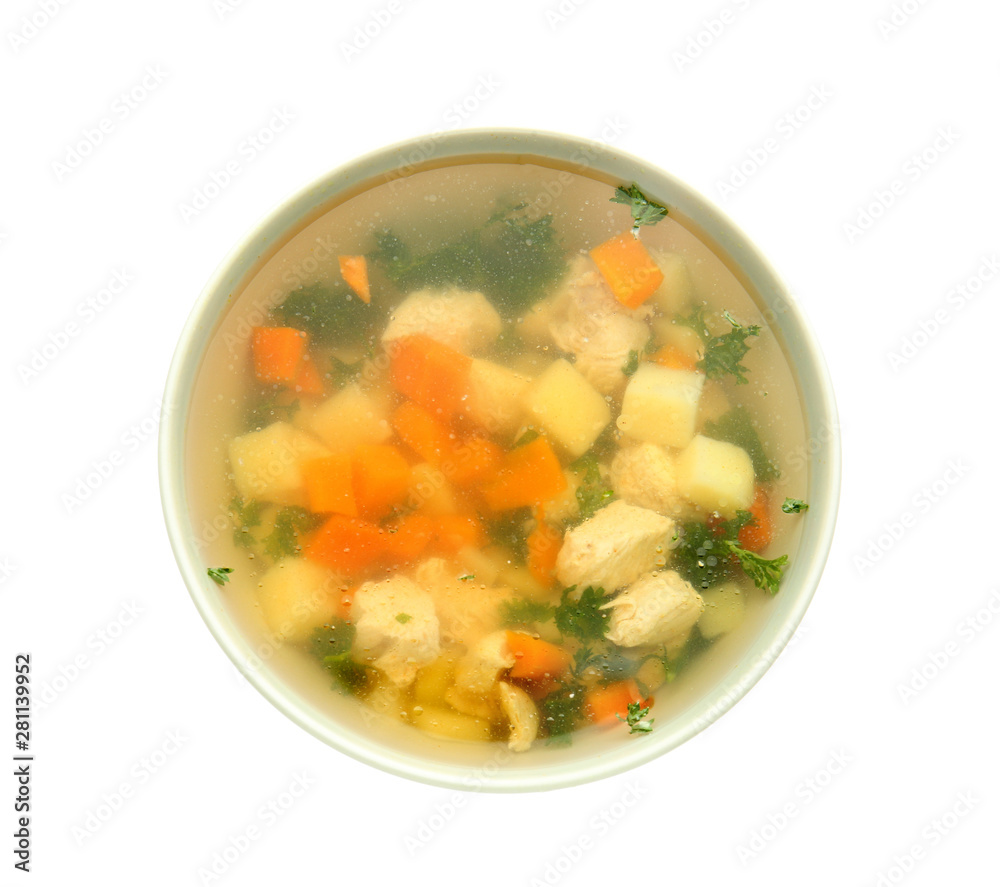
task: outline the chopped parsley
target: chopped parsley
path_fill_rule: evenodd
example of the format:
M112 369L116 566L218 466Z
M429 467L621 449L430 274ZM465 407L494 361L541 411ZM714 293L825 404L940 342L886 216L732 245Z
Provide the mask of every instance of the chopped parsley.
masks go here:
M506 627L530 626L536 623L545 622L553 618L556 609L550 604L523 598L502 601L500 608L500 615L501 623Z
M492 541L509 549L515 560L521 563L525 562L527 557L527 533L525 529L525 524L531 517L531 511L527 507L506 512L486 522L487 533Z
M234 572L233 568L227 567L223 567L219 568L207 568L207 575L220 587L225 585L230 580L230 575Z
M621 371L626 377L630 377L635 374L639 366L640 360L640 355L638 351L633 349L629 351L626 363L622 366Z
M797 514L809 509L809 505L802 500L794 498L786 497L781 507L782 512L788 514Z
M395 616L396 621L401 624L405 624L412 620L412 615L405 613L400 613Z
M765 483L776 479L781 475L778 467L767 455L748 409L740 405L730 409L716 421L706 422L704 432L709 437L731 443L744 449L751 459L757 480Z
M298 399L285 403L279 402L279 395L271 390L267 390L251 401L251 405L245 414L244 419L245 427L250 431L258 430L277 421L290 421L301 406Z
M629 702L627 708L627 715L624 719L620 714L615 713L617 718L627 724L630 734L649 734L652 730L655 719L644 720L650 711L650 706L644 706L639 702Z
M566 268L566 261L552 225L551 213L532 220L527 212L527 203L498 207L485 224L426 254L417 257L391 230L376 233L376 245L367 256L399 290L407 291L432 286L454 285L483 292L503 317L517 317L562 276Z
M580 483L576 491L576 497L579 507L579 520L583 521L593 517L596 512L613 501L614 497L614 492L603 478L600 469L600 465L595 455L588 453L581 457L571 464L570 468L581 475Z
M788 555L786 554L774 559L767 559L744 549L736 542L727 539L724 543L730 552L736 556L743 570L752 580L757 587L773 595L777 593L784 569L788 562Z
M543 698L538 703L540 718L540 726L551 741L566 743L570 741L569 735L575 728L583 713L584 697L584 688L577 684L568 684Z
M354 363L348 364L334 356L331 356L331 368L328 376L331 380L335 388L340 389L350 382L354 381L361 374L364 364L364 360L359 360Z
M315 528L323 519L301 507L293 506L287 506L278 511L272 532L265 538L263 543L265 552L274 560L294 555L299 547L299 536Z
M563 590L560 602L554 613L556 627L565 636L571 636L583 641L593 640L598 641L604 638L611 612L601 607L606 603L604 589L587 586L575 600L572 595L577 586L571 586Z
M244 501L241 496L236 496L230 501L229 512L234 524L233 533L233 542L236 547L250 548L255 542L250 530L260 525L261 504L255 500Z
M653 226L667 216L669 210L663 205L655 202L646 197L635 182L630 185L616 188L611 201L629 206L633 220L633 235L637 232L639 227L647 225Z
M309 332L312 341L319 345L356 343L370 338L382 316L382 312L363 301L346 286L315 283L291 291L281 305L274 309L274 315L285 325Z
M521 447L532 442L540 437L540 432L532 428L528 428L518 437L513 446L514 449Z
M727 310L722 315L732 328L728 332L720 336L713 336L708 329L705 317L705 305L698 305L689 316L678 318L677 322L696 331L704 343L704 355L697 365L709 379L719 379L732 374L738 384L748 384L745 374L748 370L741 362L750 349L745 340L759 335L761 327L757 325L742 326Z
M366 683L367 675L366 668L354 660L350 654L355 634L355 626L341 619L334 619L328 624L315 630L310 643L310 651L334 677L334 687L344 693L358 692Z
M677 544L670 564L680 575L697 588L705 589L724 581L737 578L739 574L738 564L732 559L732 552L724 545L728 541L736 541L740 529L755 520L749 512L740 511L734 519L717 524L713 527L703 523L693 521L683 523L677 537Z
M458 577L459 581L467 582L472 581L476 578L474 573L468 573Z

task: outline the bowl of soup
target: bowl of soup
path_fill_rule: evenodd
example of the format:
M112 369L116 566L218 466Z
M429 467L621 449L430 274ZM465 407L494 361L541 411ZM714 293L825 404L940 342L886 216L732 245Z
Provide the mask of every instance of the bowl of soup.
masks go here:
M655 166L602 144L560 134L509 130L451 132L392 146L340 167L299 192L253 229L222 264L196 302L169 371L160 441L160 483L166 523L181 575L203 620L237 668L279 710L332 748L391 773L441 786L506 791L551 789L597 779L646 763L697 734L744 696L790 640L817 586L831 544L839 493L839 443L834 399L819 349L785 285L743 233L706 199Z

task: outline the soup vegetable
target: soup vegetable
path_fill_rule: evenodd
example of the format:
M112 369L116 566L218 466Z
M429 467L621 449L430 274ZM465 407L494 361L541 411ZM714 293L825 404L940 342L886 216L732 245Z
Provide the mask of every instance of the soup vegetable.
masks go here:
M758 434L768 406L744 362L762 328L701 297L686 256L647 244L648 232L669 215L635 185L607 189L601 215L628 207L632 224L612 237L569 250L551 216L530 203L497 200L485 220L428 249L389 226L384 216L364 220L367 252L331 256L325 274L291 287L250 332L245 350L246 426L229 436L228 462L234 541L247 560L208 570L220 586L246 570L256 578L255 601L273 637L314 657L340 691L437 737L502 742L521 752L540 739L567 742L573 731L592 726L640 735L654 729L653 704L692 662L740 624L749 598L777 594L788 556L772 550L776 532L808 507L800 500L777 501L774 485L780 474Z

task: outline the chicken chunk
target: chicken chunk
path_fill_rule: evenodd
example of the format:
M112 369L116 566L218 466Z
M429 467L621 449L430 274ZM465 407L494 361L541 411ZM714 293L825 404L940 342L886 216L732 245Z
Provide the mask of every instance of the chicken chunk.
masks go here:
M706 606L697 591L674 570L643 576L603 607L611 611L606 637L615 644L625 647L660 644L672 645L684 641Z
M507 632L500 630L484 636L460 659L456 667L454 685L446 692L446 699L451 706L460 712L488 720L497 718L500 710L498 685L500 674L515 664L515 658L508 645Z
M419 290L407 296L393 312L382 338L383 344L408 335L424 334L465 354L474 354L483 350L493 343L502 330L502 319L482 293L451 288Z
M499 697L502 710L510 725L508 748L515 752L527 751L537 737L540 720L538 709L529 695L522 689L506 682L499 682Z
M397 686L404 687L412 683L419 668L435 660L440 652L439 624L432 597L406 576L397 575L385 580L365 583L356 592L352 605L352 616L356 629L353 651L355 658L369 662Z
M628 503L655 511L668 517L678 520L692 519L698 515L698 510L682 496L678 490L676 475L676 457L669 451L655 444L646 442L620 450L615 456L610 469L610 483L617 496Z
M506 588L482 588L480 583L458 578L469 573L467 569L458 567L441 558L429 558L418 565L413 573L416 583L430 595L434 603L440 625L441 637L446 642L470 644L496 627L499 622L499 608L502 602L511 598L513 594Z
M564 288L567 293L559 304L564 307L564 313L556 312L551 324L551 337L557 348L574 353L576 369L605 396L619 391L627 379L622 370L628 362L631 351L642 353L651 335L649 327L639 313L629 311L618 302L589 258L581 257L574 262Z
M618 500L598 511L593 517L567 532L556 562L556 575L564 586L570 585L603 587L609 593L630 584L644 574L663 566L670 555L669 543L674 531L674 521L653 511Z

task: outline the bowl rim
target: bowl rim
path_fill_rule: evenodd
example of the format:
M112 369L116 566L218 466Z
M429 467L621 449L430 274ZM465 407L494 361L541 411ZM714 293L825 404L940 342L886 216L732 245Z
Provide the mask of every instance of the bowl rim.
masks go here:
M370 152L328 171L298 190L244 234L218 266L199 295L182 330L167 373L158 446L159 480L162 508L170 545L192 601L218 644L247 680L279 711L326 744L362 762L403 777L449 789L500 792L548 790L603 779L643 765L686 742L731 708L756 684L791 639L815 593L832 546L841 486L841 443L835 396L826 363L803 313L772 266L746 234L715 203L659 167L600 141L555 132L520 128L487 129L457 129L415 137ZM446 765L377 745L367 737L312 714L267 668L244 669L254 650L225 617L225 610L213 602L189 520L183 468L185 421L204 352L234 290L258 267L262 256L291 237L336 197L361 191L391 177L478 159L517 163L547 160L552 166L618 182L643 181L643 190L655 198L670 192L670 204L682 205L681 214L701 229L722 259L754 285L759 309L781 307L771 325L798 354L794 362L789 354L812 454L806 475L811 505L798 550L809 540L812 555L795 589L794 601L778 624L766 628L721 681L663 729L587 761L573 761L546 768L498 767L492 775L474 774L466 766Z

